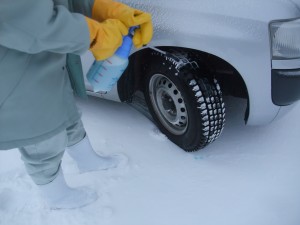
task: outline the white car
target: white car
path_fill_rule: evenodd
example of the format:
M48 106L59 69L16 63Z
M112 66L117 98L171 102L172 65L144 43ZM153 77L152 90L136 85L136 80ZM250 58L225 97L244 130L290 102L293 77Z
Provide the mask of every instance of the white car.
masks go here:
M270 123L277 117L289 110L294 103L300 99L300 0L229 0L225 1L217 0L147 0L143 1L135 0L124 0L123 2L133 7L152 13L155 30L153 40L149 46L132 52L129 65L114 89L107 93L94 93L87 81L86 86L89 94L100 97L117 101L133 103L142 108L145 99L149 111L154 121L162 132L172 141L186 151L193 151L203 148L216 139L222 132L225 122L225 107L222 96L230 95L247 99L248 105L245 115L245 125L262 125ZM91 62L85 69L94 61L91 55L87 54L84 59ZM160 51L154 50L149 47L157 47Z

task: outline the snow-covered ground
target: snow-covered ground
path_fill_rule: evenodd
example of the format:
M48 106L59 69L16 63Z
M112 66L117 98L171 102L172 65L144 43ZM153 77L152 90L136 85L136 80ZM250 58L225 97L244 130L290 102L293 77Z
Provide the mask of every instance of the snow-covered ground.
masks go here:
M244 127L242 113L246 103L238 99L227 98L227 122L225 130L219 139L205 149L195 153L186 153L169 141L155 127L152 122L128 105L92 98L87 101L78 100L78 105L83 114L83 120L92 143L97 151L107 154L120 152L129 156L129 163L114 170L79 174L72 160L65 154L63 164L67 180L71 186L89 186L97 190L100 197L96 203L80 209L53 211L43 208L38 200L35 186L25 171L17 150L0 151L0 225L36 225L159 225L300 225L300 118L299 120L300 104L295 107L287 116L265 127Z

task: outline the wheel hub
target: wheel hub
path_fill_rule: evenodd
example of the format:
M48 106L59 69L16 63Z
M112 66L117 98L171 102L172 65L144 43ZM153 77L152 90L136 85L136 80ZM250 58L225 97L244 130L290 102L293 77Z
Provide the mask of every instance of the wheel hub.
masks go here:
M156 74L152 76L149 85L150 97L153 107L157 114L159 119L165 126L170 132L176 135L181 135L186 131L188 122L188 117L186 107L184 103L183 98L181 94L173 82L165 76L160 74Z

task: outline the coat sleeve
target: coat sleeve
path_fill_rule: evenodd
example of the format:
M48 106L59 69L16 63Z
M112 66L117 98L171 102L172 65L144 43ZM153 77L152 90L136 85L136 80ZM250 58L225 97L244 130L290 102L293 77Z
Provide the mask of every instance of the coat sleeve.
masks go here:
M94 4L94 0L68 0L69 6L72 12L80 13L91 18L92 16L92 9Z
M46 51L64 54L69 53L80 54L88 50L90 42L89 37L89 32L87 24L83 15L75 13L71 13L67 8L61 5L54 5L52 0L28 0L24 1L18 0L1 0L0 7L0 45L23 52L34 54L41 52Z

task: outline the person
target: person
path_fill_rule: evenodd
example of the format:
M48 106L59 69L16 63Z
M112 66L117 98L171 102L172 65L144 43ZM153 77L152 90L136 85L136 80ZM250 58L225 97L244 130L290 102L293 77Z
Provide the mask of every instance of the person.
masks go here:
M121 157L113 156L101 156L95 153L91 145L81 120L75 102L68 72L74 71L78 73L78 61L72 60L67 63L68 57L80 55L89 49L97 60L102 60L112 56L122 42L122 37L128 33L129 26L139 26L133 38L134 46L140 47L150 42L153 34L153 28L150 14L111 0L34 0L20 1L2 0L0 4L0 122L0 149L5 150L18 148L27 172L37 186L43 198L50 208L54 209L75 208L87 205L97 199L96 193L86 189L68 187L61 166L61 162L65 149L76 162L80 172L112 168L118 165Z

